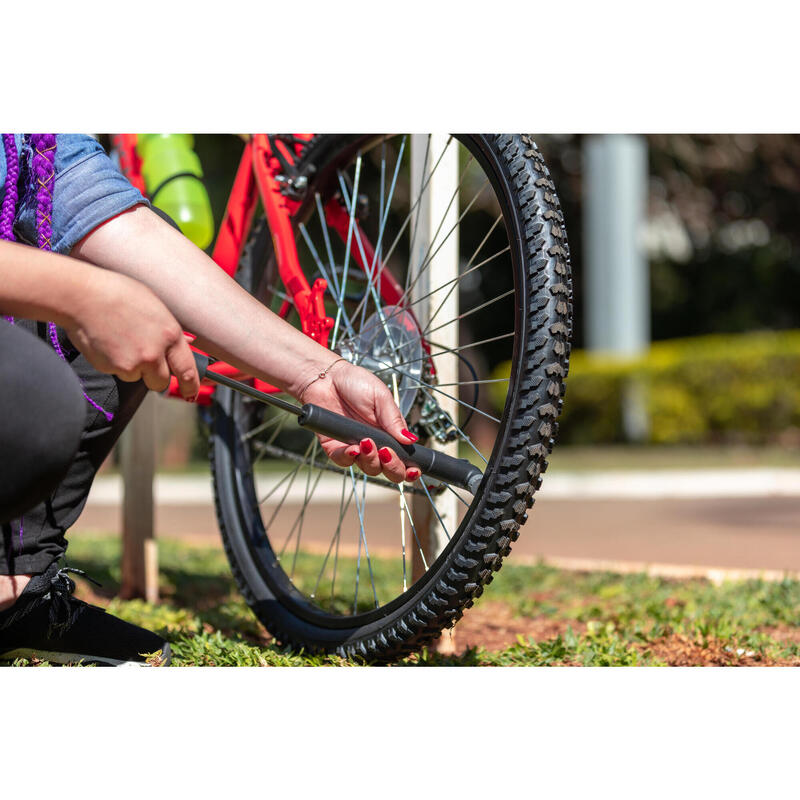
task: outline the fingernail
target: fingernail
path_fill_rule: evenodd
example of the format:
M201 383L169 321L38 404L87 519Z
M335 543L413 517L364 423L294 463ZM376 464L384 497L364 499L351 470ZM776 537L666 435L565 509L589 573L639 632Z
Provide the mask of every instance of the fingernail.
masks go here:
M419 441L418 440L418 436L417 436L405 428L401 430L402 434L408 439L409 439L413 442Z
M366 455L372 452L373 445L372 441L368 439L365 439L360 441L360 452Z
M361 450L357 447L353 447L346 451L347 455L352 456L350 457L356 458L361 454Z
M415 481L421 474L419 470L414 469L410 469L407 474L407 480L411 481Z
M378 450L378 453L380 461L385 464L390 462L392 458L392 452L387 448L385 447Z

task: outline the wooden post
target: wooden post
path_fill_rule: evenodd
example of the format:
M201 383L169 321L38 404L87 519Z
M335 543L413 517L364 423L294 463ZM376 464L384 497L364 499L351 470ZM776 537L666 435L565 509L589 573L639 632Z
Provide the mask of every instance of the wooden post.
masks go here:
M439 325L458 316L458 291L453 291L444 299L459 271L458 201L459 167L459 144L453 140L445 150L449 136L433 134L429 144L426 136L413 136L411 146L412 198L416 198L425 181L430 179L423 198L414 236L415 250L411 258L412 277L421 274L412 292L417 317L424 330L431 314L445 300L434 324ZM414 495L411 506L416 529L428 564L432 562L446 546L448 539L426 496ZM456 354L438 354L435 359L438 381L448 385L447 393L454 399L458 396L458 360ZM458 499L450 491L434 497L436 509L451 536L458 527ZM458 346L458 325L453 323L436 331L437 344L450 349ZM457 423L459 410L456 400L434 393L437 402ZM436 651L448 653L455 652L454 633L446 633L437 642ZM429 442L429 446L453 456L458 456L458 440L445 444ZM414 548L412 576L414 581L423 574L424 566L418 551ZM445 287L420 302L435 287ZM435 251L436 255L426 267L424 262ZM438 163L432 175L430 170Z
M122 577L121 596L125 598L143 598L150 603L158 602L158 571L157 548L154 532L153 482L155 465L155 432L156 396L149 392L121 438L121 464L123 484L122 531Z

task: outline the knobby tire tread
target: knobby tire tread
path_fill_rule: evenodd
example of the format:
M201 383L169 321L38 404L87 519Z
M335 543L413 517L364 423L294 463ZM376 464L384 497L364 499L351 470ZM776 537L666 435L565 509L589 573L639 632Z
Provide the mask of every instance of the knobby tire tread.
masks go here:
M369 661L390 662L408 656L433 642L444 629L452 627L492 580L520 534L546 470L558 430L557 419L562 408L569 362L572 327L572 287L569 250L561 208L548 170L531 135L496 135L486 137L506 180L510 182L514 204L521 221L529 309L517 388L509 387L516 392L505 448L498 458L496 471L488 485L483 504L451 551L436 580L427 582L417 596L409 601L410 608L377 632L351 638L330 649L280 627L273 618L264 614L235 553L232 537L242 533L228 530L218 480L214 480L215 504L225 550L235 579L246 601L277 641L312 653L331 649L343 657L361 657ZM216 470L215 436L210 437L211 472ZM313 145L324 145L325 136L318 138Z

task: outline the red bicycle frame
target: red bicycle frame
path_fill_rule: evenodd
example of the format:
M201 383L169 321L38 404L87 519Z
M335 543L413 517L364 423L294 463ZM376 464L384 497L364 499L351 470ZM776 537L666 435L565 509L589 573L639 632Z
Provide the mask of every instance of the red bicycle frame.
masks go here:
M213 260L232 277L236 271L244 245L250 232L257 203L260 196L267 217L280 277L300 317L302 331L327 348L329 333L335 321L327 315L324 303L327 282L320 277L310 286L300 265L292 219L301 204L289 196L285 189L284 163L294 164L306 142L312 138L312 134L294 134L294 147L264 134L254 134L247 138L212 254ZM353 258L369 278L371 270L380 270L379 294L388 303L396 303L402 298L403 290L391 274L376 262L374 248L355 220L352 235L357 235L363 248L354 248ZM119 154L122 171L135 186L144 192L141 163L136 151L137 134L117 134L112 137L112 144ZM343 241L348 237L350 216L339 202L331 200L325 206L326 221ZM243 375L238 369L224 362L215 362L213 371L242 379L252 379L256 388L266 392L278 392L277 388L250 376ZM207 383L202 386L197 403L209 405L216 386ZM173 376L168 392L170 396L180 397L176 380ZM288 302L281 311L288 312Z

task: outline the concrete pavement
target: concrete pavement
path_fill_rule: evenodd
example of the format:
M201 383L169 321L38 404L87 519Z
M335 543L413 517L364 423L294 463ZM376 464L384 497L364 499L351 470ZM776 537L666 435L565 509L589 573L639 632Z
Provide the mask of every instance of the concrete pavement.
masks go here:
M672 565L679 571L688 565L708 569L800 571L800 469L757 468L753 469L669 470L646 472L549 473L514 551L517 560L543 558L567 566L588 560L636 565ZM155 486L157 536L207 542L219 542L209 477L159 475ZM86 510L70 535L78 536L83 532L119 532L121 485L119 476L101 476L96 480ZM328 546L341 495L341 479L325 475L321 480L303 526L303 546L316 549ZM370 549L396 553L397 494L381 490L371 503ZM298 481L286 497L287 511L296 513L302 502L305 481Z

